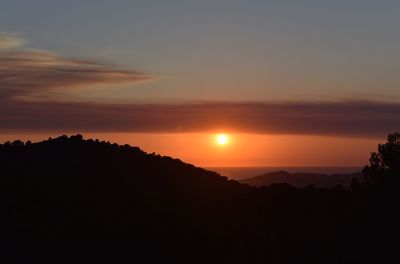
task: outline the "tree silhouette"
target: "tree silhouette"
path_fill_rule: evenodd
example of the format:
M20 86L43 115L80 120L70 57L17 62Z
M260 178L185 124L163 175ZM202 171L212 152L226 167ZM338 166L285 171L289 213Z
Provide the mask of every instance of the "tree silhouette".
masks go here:
M394 186L399 182L400 162L400 132L396 132L388 135L386 143L378 145L378 152L372 152L369 160L370 164L366 166L363 170L363 176L364 181L361 185L367 188L376 188Z

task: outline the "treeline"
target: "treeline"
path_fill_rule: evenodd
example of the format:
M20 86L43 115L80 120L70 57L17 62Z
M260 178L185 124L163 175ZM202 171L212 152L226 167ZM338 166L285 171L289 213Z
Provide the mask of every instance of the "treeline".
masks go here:
M378 147L378 152L371 155L370 163L364 170L364 180L354 180L351 191L338 186L331 188L296 188L287 184L277 184L258 188L245 185L173 158L143 152L139 148L90 139L86 140L80 135L68 137L64 136L37 143L14 141L0 145L0 180L1 206L3 213L0 225L3 256L13 257L18 263L69 263L79 261L91 263L120 263L124 262L157 263L164 262L185 263L306 263L311 261L323 263L395 263L395 241L398 237L398 181L400 134L389 134L388 142Z

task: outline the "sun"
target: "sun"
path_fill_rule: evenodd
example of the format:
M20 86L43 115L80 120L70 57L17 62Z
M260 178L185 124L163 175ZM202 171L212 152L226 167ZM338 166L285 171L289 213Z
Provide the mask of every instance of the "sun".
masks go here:
M229 135L222 133L215 135L215 140L217 144L218 145L223 146L228 144L230 140L230 139Z

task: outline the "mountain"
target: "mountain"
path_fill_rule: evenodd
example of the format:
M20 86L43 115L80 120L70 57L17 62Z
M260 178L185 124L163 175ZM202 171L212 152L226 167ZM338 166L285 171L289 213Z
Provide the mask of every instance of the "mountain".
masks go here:
M336 185L340 185L348 187L351 182L352 178L359 178L362 176L362 172L347 174L334 174L326 175L328 174L310 173L299 172L295 173L291 173L284 171L277 171L273 172L269 172L259 176L244 179L239 181L242 183L248 184L252 186L263 186L270 185L276 183L287 183L294 186L301 188L311 185L322 187L332 187Z
M173 158L143 152L140 148L87 139L77 135L72 137L63 136L37 143L16 141L0 144L0 206L2 214L0 218L0 253L3 258L13 258L8 263L162 263L306 263L310 262L327 263L391 263L387 258L393 256L384 245L390 242L385 236L396 225L382 224L382 207L371 207L369 200L362 194L354 193L337 186L333 188L315 188L311 186L300 189L287 184L276 184L266 187L253 187L230 180L216 173L202 169ZM380 241L378 248L373 241Z

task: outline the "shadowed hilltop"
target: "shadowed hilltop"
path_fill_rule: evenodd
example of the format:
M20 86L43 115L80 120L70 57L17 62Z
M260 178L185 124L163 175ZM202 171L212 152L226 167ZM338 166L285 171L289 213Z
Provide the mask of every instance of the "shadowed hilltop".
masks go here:
M225 178L216 173L199 168L176 159L146 153L136 147L84 139L79 135L70 137L64 136L37 143L16 141L0 145L0 164L1 168L0 187L2 212L1 229L2 255L16 258L17 263L70 263L74 262L99 263L120 263L124 262L157 263L169 261L175 263L306 263L312 261L322 263L394 263L394 240L398 239L397 192L397 178L399 158L392 154L388 164L377 156L364 171L367 180L353 180L351 192L338 185L333 188L296 188L287 184L278 184L257 188Z
M333 187L336 185L341 185L348 188L351 182L352 178L361 178L362 174L361 172L356 173L344 174L337 173L335 174L309 173L301 172L291 173L284 171L275 171L273 172L269 172L262 175L243 179L238 181L247 184L254 186L267 186L276 183L287 183L300 188L305 187L311 184L318 187Z

